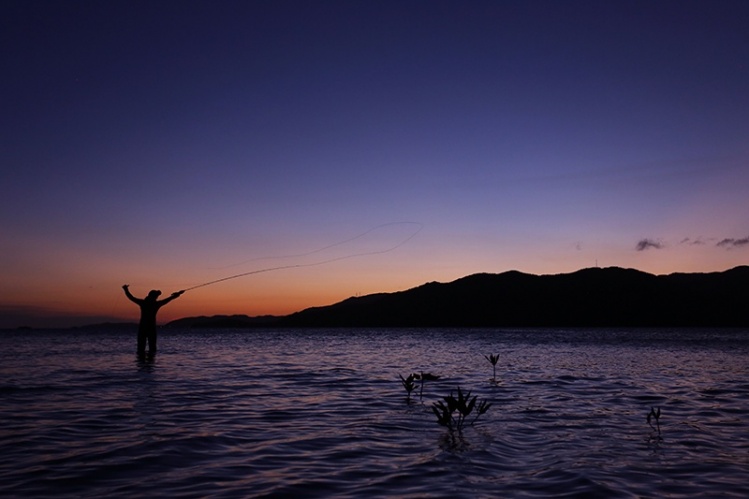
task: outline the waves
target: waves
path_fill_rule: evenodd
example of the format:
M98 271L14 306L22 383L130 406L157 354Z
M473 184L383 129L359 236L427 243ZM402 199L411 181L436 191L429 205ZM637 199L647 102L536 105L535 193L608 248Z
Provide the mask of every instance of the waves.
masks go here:
M440 330L196 332L164 330L160 341L161 351L152 363L135 360L133 338L126 334L82 333L62 338L54 332L0 335L0 419L0 495L30 497L131 496L194 497L689 497L744 497L748 495L749 445L746 416L749 406L749 385L744 376L749 340L742 331L488 331L454 331ZM455 439L437 424L429 406L459 385L494 404L489 412ZM441 375L408 403L397 375L423 371ZM652 406L662 408L661 439L645 420ZM498 353L497 383L489 383L493 368L483 356Z

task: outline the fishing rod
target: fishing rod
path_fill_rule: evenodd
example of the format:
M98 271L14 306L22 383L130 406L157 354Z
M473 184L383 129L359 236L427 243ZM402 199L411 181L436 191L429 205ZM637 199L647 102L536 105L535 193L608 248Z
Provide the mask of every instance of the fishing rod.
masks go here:
M239 278L251 275L295 268L312 267L319 266L353 258L382 254L390 252L395 250L407 243L423 230L424 225L418 222L393 222L380 225L351 238L344 240L310 252L294 256L296 257L307 256L318 253L330 248L342 245L360 238L376 230L386 226L407 224L412 225L416 225L419 227L413 233L395 245L382 250L357 253L337 257L315 262L285 265L260 269L236 274L210 281L183 289L188 291L230 280ZM290 258L291 256L279 258Z

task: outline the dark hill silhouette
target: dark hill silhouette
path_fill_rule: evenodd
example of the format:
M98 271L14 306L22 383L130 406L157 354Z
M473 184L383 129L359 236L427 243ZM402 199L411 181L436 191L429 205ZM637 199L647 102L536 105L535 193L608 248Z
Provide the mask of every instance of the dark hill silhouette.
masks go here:
M512 271L499 274L474 274L449 283L432 282L406 291L383 293L351 298L329 306L311 308L283 317L254 318L233 316L232 327L274 326L297 327L457 327L524 326L749 326L749 315L746 311L749 300L749 266L740 266L725 272L655 275L631 269L616 268L588 268L573 273L541 276ZM171 325L217 327L227 318L199 318L176 321Z

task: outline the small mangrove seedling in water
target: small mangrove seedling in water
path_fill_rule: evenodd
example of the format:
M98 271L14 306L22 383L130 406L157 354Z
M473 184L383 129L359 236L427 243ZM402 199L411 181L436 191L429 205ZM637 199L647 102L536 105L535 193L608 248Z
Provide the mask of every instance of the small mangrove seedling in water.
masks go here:
M406 401L410 403L411 392L415 389L414 376L415 375L411 374L406 378L399 374L399 377L407 393L407 397Z
M415 373L412 375L414 379L420 380L421 384L420 389L420 400L423 400L423 390L425 381L435 381L440 379L440 376L429 373L424 373L422 370L419 374Z
M661 439L661 431L659 421L661 414L661 408L655 408L651 407L651 410L647 416L647 422L653 430L657 432L658 439ZM654 419L656 427L652 423Z
M496 383L496 365L499 359L499 355L489 354L491 355L487 355L483 356L492 364L493 368L493 377L491 381L495 383Z
M475 415L469 424L474 424L479 417L487 412L492 404L482 400L477 402L477 396L471 397L471 392L463 393L459 386L457 389L457 397L454 396L452 392L447 396L443 397L444 402L440 401L434 403L432 409L437 418L438 424L444 426L449 430L452 435L455 432L461 433L466 421L475 410Z

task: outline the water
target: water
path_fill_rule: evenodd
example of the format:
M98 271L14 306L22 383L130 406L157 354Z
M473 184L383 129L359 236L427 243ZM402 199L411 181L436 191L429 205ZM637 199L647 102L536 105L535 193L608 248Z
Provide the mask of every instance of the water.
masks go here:
M676 330L411 330L161 331L158 356L152 362L136 361L134 332L98 331L0 332L0 497L467 497L749 497L749 362L749 330ZM494 404L486 415L457 435L438 425L430 405L459 386ZM425 383L422 401L416 391L409 404L397 375L423 371L440 375L442 379ZM661 407L661 438L645 421L652 406ZM492 367L483 355L498 354L497 384L490 382Z

